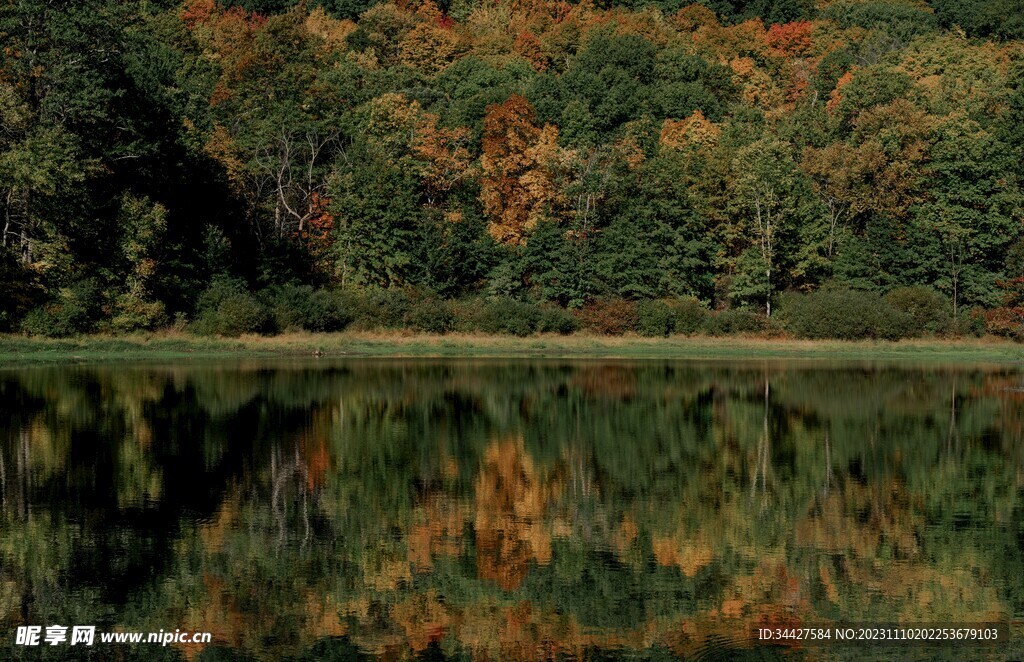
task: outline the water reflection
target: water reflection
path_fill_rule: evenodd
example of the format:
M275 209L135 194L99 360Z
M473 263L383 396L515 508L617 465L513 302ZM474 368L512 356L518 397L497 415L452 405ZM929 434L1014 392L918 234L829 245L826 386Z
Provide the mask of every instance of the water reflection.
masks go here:
M178 628L213 632L214 645L124 648L123 657L215 659L321 659L328 656L463 657L494 659L597 658L631 653L644 658L794 654L801 650L755 649L748 635L753 627L842 620L980 622L1024 617L1024 458L1021 372L1008 368L975 369L721 363L516 363L450 361L35 368L0 372L0 618L9 633L18 624L79 623L141 631ZM11 655L33 657L39 650L8 649Z

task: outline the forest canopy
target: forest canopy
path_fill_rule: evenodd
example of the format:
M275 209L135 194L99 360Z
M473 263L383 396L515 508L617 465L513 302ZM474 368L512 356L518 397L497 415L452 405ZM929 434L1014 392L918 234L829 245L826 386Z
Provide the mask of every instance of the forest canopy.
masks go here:
M179 327L207 333L401 326L441 332L455 328L525 333L586 327L605 332L756 331L774 323L805 337L884 337L974 331L1024 337L1024 3L901 0L640 2L366 0L121 1L17 0L0 5L0 330L56 335Z

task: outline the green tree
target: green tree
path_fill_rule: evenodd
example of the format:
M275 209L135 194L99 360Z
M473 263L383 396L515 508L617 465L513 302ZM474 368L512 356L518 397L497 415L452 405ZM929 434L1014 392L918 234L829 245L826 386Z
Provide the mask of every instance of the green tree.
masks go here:
M742 301L760 300L764 304L766 315L771 316L771 301L776 292L788 284L798 248L798 229L807 217L806 198L808 187L797 169L789 146L771 138L763 138L739 150L732 162L732 180L734 226L731 232L737 237L739 252L735 265L736 273L731 295Z
M995 280L1001 278L1008 246L1021 235L1021 220L1015 216L1024 198L1015 178L1006 146L971 121L955 121L941 125L931 155L931 160L925 169L929 184L928 200L915 209L915 221L921 233L934 235L941 253L935 256L935 286L950 296L955 319L962 304L996 306L1000 300Z

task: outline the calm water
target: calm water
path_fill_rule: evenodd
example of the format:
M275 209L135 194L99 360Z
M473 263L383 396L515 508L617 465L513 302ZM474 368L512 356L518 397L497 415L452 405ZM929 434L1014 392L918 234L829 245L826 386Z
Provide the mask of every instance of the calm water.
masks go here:
M752 627L836 621L981 622L1024 618L1024 379L1020 366L902 368L851 364L363 361L30 368L0 371L0 620L9 643L18 624L96 624L100 630L204 630L214 635L208 646L110 645L92 648L93 659L354 659L360 656L403 658L547 659L686 658L860 657L865 650L763 648L751 642ZM1021 657L1020 636L1010 649L941 649L917 657ZM68 657L74 648L30 649L3 644L0 657Z

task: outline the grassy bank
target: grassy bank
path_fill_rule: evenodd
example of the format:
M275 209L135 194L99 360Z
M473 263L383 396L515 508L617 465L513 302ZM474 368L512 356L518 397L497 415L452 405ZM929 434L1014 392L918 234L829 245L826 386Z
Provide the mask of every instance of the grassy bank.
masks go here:
M119 337L95 336L61 340L0 335L0 365L127 360L159 360L280 357L471 357L686 358L691 359L762 358L1016 362L1024 360L1024 345L997 339L919 340L894 342L874 341L815 341L737 337L685 337L657 338L592 336L588 335L516 337L454 334L444 335L367 333L348 332L332 334L286 334L272 337L244 336L238 339L207 338L181 334L156 334Z

